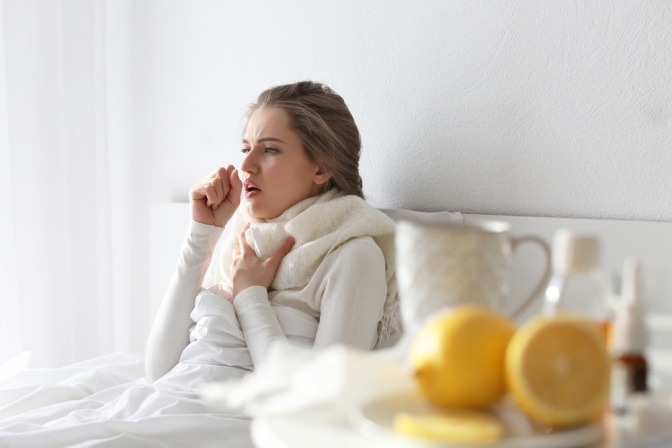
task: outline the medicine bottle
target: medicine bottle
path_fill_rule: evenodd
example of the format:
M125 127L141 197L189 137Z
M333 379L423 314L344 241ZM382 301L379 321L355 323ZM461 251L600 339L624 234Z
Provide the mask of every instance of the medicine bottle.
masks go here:
M605 338L605 344L609 344L611 329L611 311L610 294L600 262L600 244L599 239L596 235L576 232L566 229L560 229L554 234L552 261L553 273L546 290L543 308L543 313L547 315L570 314L593 321L597 324L598 328Z
M648 365L645 354L647 342L647 334L643 317L643 288L640 264L634 258L630 258L624 263L620 301L616 307L612 349L611 407L617 413L626 413L629 408L634 395L648 392Z

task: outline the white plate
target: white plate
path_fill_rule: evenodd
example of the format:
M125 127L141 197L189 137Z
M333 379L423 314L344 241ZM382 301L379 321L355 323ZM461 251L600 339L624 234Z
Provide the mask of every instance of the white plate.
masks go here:
M448 443L429 441L423 439L399 436L395 432L393 428L393 422L396 415L401 412L413 415L433 414L440 413L440 409L431 405L418 393L382 397L371 401L352 414L351 423L361 434L373 440L383 442L391 448L419 447L436 448L448 448L470 446L474 445L457 445ZM505 424L507 431L505 438L494 444L478 444L478 447L499 448L568 448L581 446L601 440L603 431L601 425L597 424L588 425L573 429L552 431L548 432L541 428L533 426L511 403L505 402L493 411Z

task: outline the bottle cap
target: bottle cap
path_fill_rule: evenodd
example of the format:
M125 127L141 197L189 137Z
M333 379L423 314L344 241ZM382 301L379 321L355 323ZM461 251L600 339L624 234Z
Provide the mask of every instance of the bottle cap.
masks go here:
M561 229L555 232L553 243L553 267L556 272L564 273L584 271L592 269L599 266L600 248L599 240L596 235L588 234L582 234L566 229Z

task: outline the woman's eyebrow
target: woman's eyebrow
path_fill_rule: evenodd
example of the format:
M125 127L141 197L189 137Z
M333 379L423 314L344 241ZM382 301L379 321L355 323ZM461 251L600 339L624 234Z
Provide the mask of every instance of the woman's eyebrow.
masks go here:
M257 140L258 143L268 142L269 141L279 142L285 144L285 142L277 138L273 137L267 137ZM243 139L242 142L242 143L247 144L249 144L249 141L247 139Z

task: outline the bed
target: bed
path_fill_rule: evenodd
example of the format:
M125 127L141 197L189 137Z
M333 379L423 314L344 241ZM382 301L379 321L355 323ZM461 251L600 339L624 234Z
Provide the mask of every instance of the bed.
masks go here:
M250 436L250 420L239 406L217 407L200 400L201 381L216 382L223 377L232 380L243 378L250 369L244 359L223 360L220 367L194 362L204 354L198 350L185 358L170 374L151 384L144 376L144 359L142 354L116 353L57 369L25 369L25 359L19 357L0 367L0 446L101 446L118 447L141 446L233 446L237 447L254 446ZM514 234L534 234L550 242L554 231L561 227L599 232L603 245L603 263L617 285L620 265L627 256L635 255L643 261L649 287L647 322L652 335L649 353L652 364L652 384L657 388L672 388L672 280L672 223L480 215L453 215L444 218L476 222L482 220L502 220L512 223ZM189 214L187 203L154 204L151 210L151 253L150 288L152 297L160 298L173 268ZM523 295L543 270L543 254L531 247L517 254L511 274L511 296ZM218 336L233 345L241 343L235 329L222 319L217 325L225 331ZM147 311L151 316L156 310L159 299L155 299ZM204 303L204 308L215 305Z

